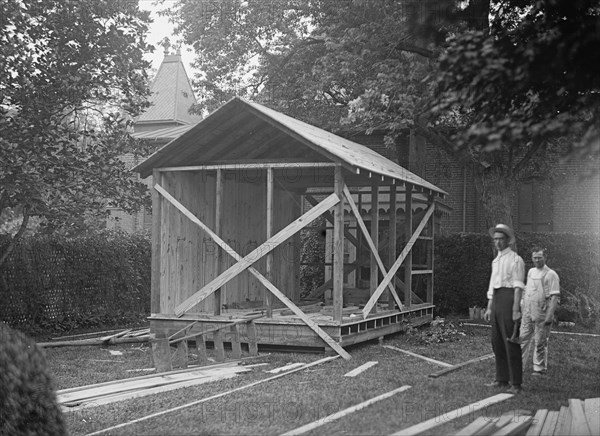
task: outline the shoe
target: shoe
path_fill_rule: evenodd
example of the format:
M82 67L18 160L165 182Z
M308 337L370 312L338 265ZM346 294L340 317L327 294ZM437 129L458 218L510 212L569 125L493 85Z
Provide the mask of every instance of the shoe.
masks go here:
M546 371L533 371L532 376L541 376L546 375Z
M489 387L496 388L506 388L510 385L506 382L494 381L490 383L487 383L483 386Z
M515 394L520 394L522 391L521 385L513 385L508 388L506 392L508 393Z

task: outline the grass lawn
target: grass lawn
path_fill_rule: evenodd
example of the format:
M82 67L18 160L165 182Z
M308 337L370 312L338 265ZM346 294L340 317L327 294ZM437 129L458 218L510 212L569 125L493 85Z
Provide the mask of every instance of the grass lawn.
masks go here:
M483 386L494 378L494 359L482 361L435 379L427 376L443 367L384 347L377 340L348 349L353 358L347 362L341 358L194 406L143 421L106 433L115 435L248 435L281 434L405 385L411 388L361 410L312 430L309 435L329 434L374 435L388 434L441 415L441 425L426 433L444 435L461 428L479 416L496 416L512 410L534 411L543 408L557 411L570 398L587 398L600 397L600 338L553 334L550 340L550 366L548 375L541 378L532 377L529 365L524 373L524 391L519 395L482 411L468 414L453 420L452 410L477 402L500 392ZM263 371L294 362L308 362L320 359L324 355L279 353L271 353L254 360L250 363L267 362L270 366L260 367L231 379L69 413L65 415L71 435L86 434L217 394L272 376ZM59 389L130 377L146 373L131 373L126 370L152 367L151 351L146 345L123 346L51 348L46 350L47 359ZM489 329L463 326L448 320L444 325L423 328L406 333L386 337L383 343L454 365L490 353ZM346 373L369 361L378 361L376 365L354 378L344 377ZM123 355L111 355L109 350L122 351Z

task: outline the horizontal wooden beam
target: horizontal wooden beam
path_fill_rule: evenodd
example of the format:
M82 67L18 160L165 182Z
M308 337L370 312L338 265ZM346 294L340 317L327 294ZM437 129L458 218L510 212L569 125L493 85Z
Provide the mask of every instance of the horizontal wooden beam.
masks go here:
M281 163L248 163L226 164L202 165L171 167L165 167L157 169L161 172L184 171L211 171L220 169L223 170L235 170L258 169L281 169L304 168L334 168L337 164L319 162L315 163L299 162L291 162Z

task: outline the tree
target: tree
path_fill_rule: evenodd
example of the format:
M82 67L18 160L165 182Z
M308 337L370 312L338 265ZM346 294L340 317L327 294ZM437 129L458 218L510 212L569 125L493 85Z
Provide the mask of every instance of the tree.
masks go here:
M489 29L467 31L453 36L440 60L439 93L433 109L438 116L438 126L446 125L448 118L456 129L452 136L457 151L467 154L480 163L480 189L489 224L500 222L510 224L510 196L514 193L517 180L550 174L549 157L572 157L597 159L600 151L600 80L600 8L594 0L576 0L567 2L558 0L531 1L519 0L505 0L495 4Z
M369 0L304 2L291 0L259 2L178 0L171 14L185 42L193 46L197 54L196 67L204 72L194 81L204 99L204 108L213 109L235 94L265 102L275 109L332 131L386 131L386 145L394 147L407 132L413 131L462 160L477 163L479 189L490 225L499 222L511 224L510 198L519 178L544 172L552 153L573 152L566 139L575 136L583 123L593 124L593 102L598 94L587 85L577 90L576 80L593 77L595 67L581 64L590 74L564 74L557 79L552 78L561 68L572 71L568 58L554 71L535 64L559 45L566 57L569 52L553 35L556 25L583 59L597 37L588 36L576 42L586 32L593 33L594 12L579 6L578 14L564 15L567 25L560 22L560 12L552 19L544 19L545 9L532 10L533 1L517 0L490 4L489 0L453 1ZM528 104L561 89L552 87L562 80L570 81L564 89L572 97L583 91L578 105L546 106L546 123L536 125ZM504 117L504 132L511 132L521 122L520 136L498 136L496 118L491 121L485 110L492 106ZM553 109L575 107L559 123L552 119ZM526 60L526 54L538 61L526 64L530 69L519 69L518 65ZM588 19L583 32L576 30L577 18ZM538 134L530 144L528 128L537 126ZM487 81L494 78L498 86L490 88ZM535 87L517 86L520 79ZM540 110L549 100L545 99L535 106ZM586 136L597 137L592 128ZM510 82L500 79L515 76ZM588 146L582 145L581 150L590 151ZM544 56L536 53L544 47Z
M150 64L141 57L151 48L144 41L149 14L139 10L136 2L125 2L118 0L5 0L0 9L0 145L0 214L6 211L17 212L22 219L20 227L0 256L1 266L27 228L30 217L39 216L48 230L75 224L86 213L102 211L109 201L129 211L138 207L147 197L146 187L130 177L120 156L128 151L141 152L141 143L130 140L126 130L129 120L147 106L148 89L146 71Z

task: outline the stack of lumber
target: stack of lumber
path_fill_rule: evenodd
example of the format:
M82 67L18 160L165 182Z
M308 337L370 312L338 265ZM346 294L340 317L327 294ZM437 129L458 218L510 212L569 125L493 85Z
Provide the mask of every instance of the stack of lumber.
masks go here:
M97 336L99 333L91 333L69 336L65 336L58 338L52 338L52 342L37 343L38 346L46 348L52 347L71 346L104 345L126 343L133 343L148 342L150 338L149 328L146 328L138 330L127 329L110 334L98 337L89 337L92 336ZM99 332L102 333L109 333L107 332Z
M538 410L533 416L527 412L515 410L496 418L480 417L454 434L459 435L475 435L479 436L496 435L554 436L574 435L579 436L600 436L600 398L584 399L568 399L568 406L561 406L560 410L556 411L545 409Z
M97 384L61 390L57 392L58 402L63 411L74 411L86 408L149 395L234 377L240 373L250 371L253 365L240 366L237 361L221 364L202 367L198 367L154 375L149 375Z

